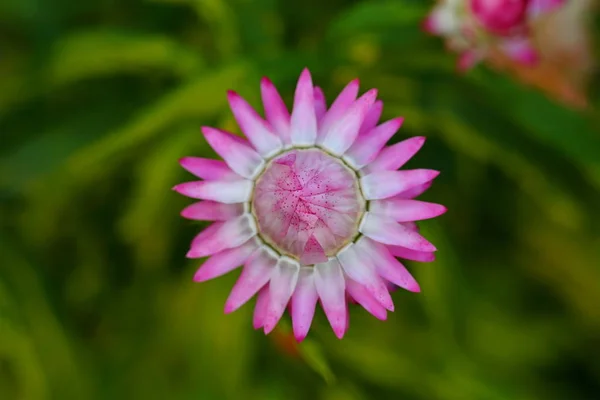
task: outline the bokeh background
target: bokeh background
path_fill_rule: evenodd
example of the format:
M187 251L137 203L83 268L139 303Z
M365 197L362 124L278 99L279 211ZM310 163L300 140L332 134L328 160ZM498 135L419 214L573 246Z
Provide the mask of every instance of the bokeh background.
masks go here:
M600 86L597 71L578 67L574 58L563 59L561 66L579 82L577 98L557 96L552 76L526 82L510 67L487 64L460 76L454 69L455 56L445 52L442 40L426 35L418 28L433 1L284 0L2 0L0 7L0 399L240 399L591 400L600 398ZM406 263L421 283L422 293L394 292L397 311L381 323L356 306L351 308L351 327L345 339L337 341L319 309L307 340L298 346L292 338L287 315L270 337L251 329L251 304L231 315L223 315L223 304L238 272L201 285L191 280L201 261L184 258L190 240L202 226L177 215L189 201L170 190L173 185L191 178L176 162L184 155L213 156L198 128L205 124L237 131L226 103L225 90L234 88L259 108L259 78L271 76L290 105L296 78L306 65L331 101L348 80L360 77L363 90L376 86L385 103L384 118L404 115L406 122L393 141L416 135L428 136L426 145L407 167L435 168L443 172L423 199L448 205L450 211L438 220L420 222L422 232L439 247L437 260L432 264ZM549 29L556 34L587 29L592 46L600 36L597 13L585 12L591 21Z

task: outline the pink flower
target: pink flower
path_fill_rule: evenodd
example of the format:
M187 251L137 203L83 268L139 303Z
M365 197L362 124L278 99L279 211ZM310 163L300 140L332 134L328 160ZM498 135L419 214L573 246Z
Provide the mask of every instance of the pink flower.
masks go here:
M319 300L335 333L341 339L348 328L347 301L357 302L382 321L394 307L389 288L397 286L413 292L421 291L416 281L396 257L419 261L433 261L435 247L419 234L414 221L436 217L447 211L442 205L413 200L430 186L438 171L423 169L397 171L423 146L424 138L414 137L390 146L385 144L402 125L402 117L378 124L383 103L376 99L376 89L368 91L357 99L359 85L357 80L350 82L328 109L321 89L313 86L310 73L306 68L301 75L296 89L293 110L290 114L273 84L266 77L260 82L266 120L259 116L243 98L231 91L227 94L234 116L248 140L215 128L203 127L204 137L224 161L192 157L183 158L180 165L203 180L179 184L174 189L183 195L202 200L185 208L181 215L189 219L215 221L193 239L188 258L209 257L193 277L200 282L215 278L243 265L241 274L225 304L225 313L235 311L255 295L254 327L268 333L273 329L289 305L296 339L301 341L308 332Z
M449 48L454 51L459 53L458 68L462 70L469 69L483 59L489 56L490 52L496 49L504 53L512 59L524 65L535 65L538 61L538 55L530 36L530 28L532 23L539 15L549 12L562 5L566 0L440 0L424 22L423 27L427 32L445 37Z

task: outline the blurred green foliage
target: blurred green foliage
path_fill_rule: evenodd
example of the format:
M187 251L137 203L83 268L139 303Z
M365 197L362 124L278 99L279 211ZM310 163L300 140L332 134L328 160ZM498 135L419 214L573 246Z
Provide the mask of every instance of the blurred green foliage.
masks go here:
M0 2L0 399L259 399L586 400L600 397L600 126L598 78L590 89L593 105L587 112L575 112L512 80L481 67L462 77L454 74L454 56L445 53L440 39L427 37L417 28L432 2L417 0L389 1L323 0L99 0L93 2L22 0ZM406 123L394 140L425 134L429 142L409 166L440 169L443 173L424 198L447 205L450 211L440 219L421 223L422 231L439 247L438 260L431 264L407 263L421 283L422 293L395 292L396 310L384 324L354 306L348 336L339 342L319 310L307 341L298 346L290 339L288 316L270 337L252 330L250 304L232 315L223 315L222 306L237 273L200 285L190 279L200 262L184 259L188 243L201 226L178 218L178 212L188 201L170 191L171 186L190 177L176 162L184 155L214 155L198 131L201 124L236 130L224 96L227 89L236 89L260 110L258 78L270 75L290 105L296 77L306 65L331 100L349 79L360 76L363 89L377 87L386 105L383 117L406 116Z

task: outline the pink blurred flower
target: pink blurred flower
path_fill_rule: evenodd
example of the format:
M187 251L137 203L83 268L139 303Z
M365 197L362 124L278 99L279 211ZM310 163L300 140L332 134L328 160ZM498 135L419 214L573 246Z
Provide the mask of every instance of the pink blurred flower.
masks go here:
M417 136L386 147L387 142L402 125L402 117L379 123L382 107L373 88L357 99L359 84L357 80L350 82L328 109L321 89L314 86L308 69L302 72L297 86L291 116L273 84L266 77L260 82L266 120L259 116L243 98L231 91L227 94L234 116L247 140L216 128L202 127L205 138L224 161L187 157L180 160L183 167L203 180L179 184L174 189L183 195L202 200L185 208L181 215L189 219L215 221L194 238L187 256L194 259L209 256L193 278L200 282L223 275L243 264L243 270L225 305L225 313L235 311L257 294L253 325L269 334L289 305L296 339L301 340L307 335L319 300L336 335L341 339L348 328L347 300L358 303L382 321L394 307L390 294L391 284L413 292L421 291L416 281L396 257L419 261L433 261L435 247L419 234L414 221L436 217L447 211L442 205L413 200L429 187L439 172L425 169L399 170L423 145L425 139Z
M530 34L532 24L538 16L551 11L562 5L567 0L440 0L423 23L423 27L427 32L445 37L447 45L451 51L459 53L459 59L457 65L460 71L470 69L480 61L488 57L492 51L499 50L513 60L523 65L536 65L539 58Z

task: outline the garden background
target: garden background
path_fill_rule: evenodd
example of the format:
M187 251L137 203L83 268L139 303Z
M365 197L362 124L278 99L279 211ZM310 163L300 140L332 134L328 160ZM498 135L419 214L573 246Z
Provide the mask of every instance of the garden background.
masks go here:
M2 0L0 12L0 399L246 399L585 400L600 399L600 82L596 71L586 81L587 105L547 96L540 87L524 83L506 68L484 64L465 74L456 73L455 56L446 52L442 39L424 34L419 25L434 2L422 0L304 0L300 2L281 0ZM394 292L396 310L382 323L357 306L351 307L351 327L343 341L336 339L319 309L308 338L298 346L292 337L288 315L269 337L252 329L250 304L231 315L223 315L223 304L238 272L201 285L191 280L201 261L185 259L189 242L201 226L178 217L188 200L170 190L173 185L191 178L177 163L182 155L214 156L198 129L202 124L237 130L226 102L226 89L235 89L260 110L259 77L270 76L290 106L296 79L306 65L330 102L347 81L359 76L362 91L376 86L385 104L384 119L402 115L406 122L393 141L417 135L428 136L425 146L407 167L440 169L441 173L423 199L446 205L450 210L438 220L420 222L422 233L438 246L437 260L431 264L405 263L421 284L422 293ZM595 13L589 25L593 44L600 38L599 19Z

